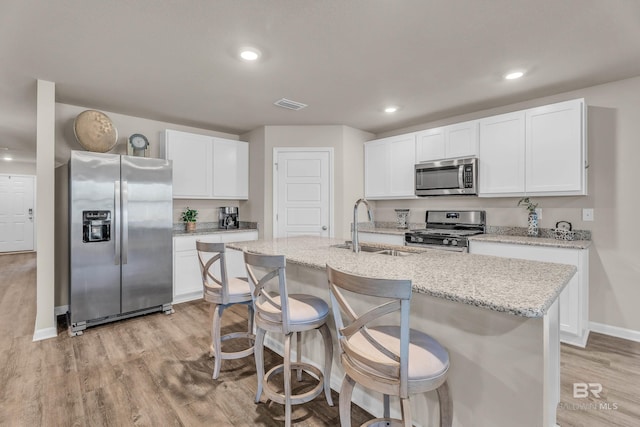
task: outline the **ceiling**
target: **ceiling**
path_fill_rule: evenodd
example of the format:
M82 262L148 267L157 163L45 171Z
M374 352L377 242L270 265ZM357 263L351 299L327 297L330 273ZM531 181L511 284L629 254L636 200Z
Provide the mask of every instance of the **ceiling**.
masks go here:
M0 13L0 148L13 152L17 160L34 160L36 78L56 82L56 101L124 114L237 134L265 125L307 125L342 124L375 133L640 75L640 0L339 0L141 0L81 1L1 0ZM259 61L250 64L237 58L238 49L248 44L263 52ZM284 110L272 104L283 97L310 105L301 111ZM521 80L505 81L502 75L517 68L527 72ZM391 103L401 107L395 114L385 114L382 109Z

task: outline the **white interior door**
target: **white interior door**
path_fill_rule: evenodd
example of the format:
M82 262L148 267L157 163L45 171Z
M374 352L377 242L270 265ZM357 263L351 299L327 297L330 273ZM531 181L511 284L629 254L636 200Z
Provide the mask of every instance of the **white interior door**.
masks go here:
M274 148L275 165L274 176L274 237L287 237L301 235L309 235L327 237L332 236L331 205L332 148L303 149L299 148L293 149Z
M34 250L34 219L35 215L34 204L34 176L0 175L0 252L25 251L30 251Z

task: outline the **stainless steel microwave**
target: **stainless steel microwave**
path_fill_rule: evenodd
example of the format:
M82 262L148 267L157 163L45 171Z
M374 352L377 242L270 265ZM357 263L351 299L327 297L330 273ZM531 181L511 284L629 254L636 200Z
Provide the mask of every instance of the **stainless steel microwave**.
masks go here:
M477 183L478 171L478 158L460 158L456 159L419 163L415 165L415 196L461 195L477 195L478 189Z

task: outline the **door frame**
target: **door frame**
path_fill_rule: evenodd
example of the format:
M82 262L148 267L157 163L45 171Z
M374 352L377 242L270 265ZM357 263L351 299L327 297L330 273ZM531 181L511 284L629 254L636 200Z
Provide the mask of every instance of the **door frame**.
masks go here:
M277 167L278 155L285 152L327 152L329 155L329 216L329 238L335 237L334 222L334 181L334 147L274 147L273 151L272 172L273 176L272 183L272 239L277 233L278 196L278 171Z
M32 196L33 208L34 213L33 216L33 251L23 251L26 252L37 252L37 211L38 213L37 204L37 199L36 195L37 189L37 175L24 174L0 173L0 176L6 176L25 177L29 177L33 178L33 192ZM0 252L0 254L7 254L13 252Z

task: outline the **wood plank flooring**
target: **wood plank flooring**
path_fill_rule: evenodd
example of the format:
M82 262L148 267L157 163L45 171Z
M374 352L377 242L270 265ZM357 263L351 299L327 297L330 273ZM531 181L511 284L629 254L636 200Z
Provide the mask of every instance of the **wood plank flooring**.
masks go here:
M256 387L254 358L224 361L219 381L211 380L213 364L207 353L209 343L208 304L198 301L177 305L175 314L168 316L158 313L88 329L82 337L68 337L64 322L59 322L59 337L32 343L36 311L35 253L0 255L0 426L273 426L283 426L284 412L282 405L264 401L253 404ZM640 383L640 344L593 333L585 350L562 345L562 381L558 420L559 426L640 426L640 398L637 390ZM339 426L338 407L329 407L320 396L308 404L294 407L294 426ZM225 310L223 331L242 330L246 323L246 307ZM573 383L601 383L603 388L600 398L573 398ZM353 405L353 424L358 425L368 419L370 415ZM264 363L269 367L277 363L278 356L266 350ZM300 388L309 387L308 379L300 384ZM339 402L335 391L333 401Z

